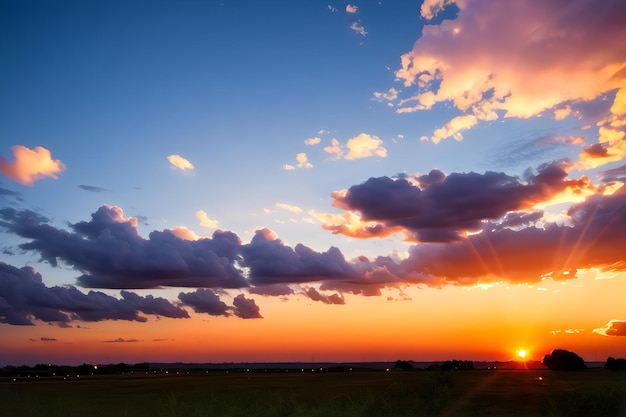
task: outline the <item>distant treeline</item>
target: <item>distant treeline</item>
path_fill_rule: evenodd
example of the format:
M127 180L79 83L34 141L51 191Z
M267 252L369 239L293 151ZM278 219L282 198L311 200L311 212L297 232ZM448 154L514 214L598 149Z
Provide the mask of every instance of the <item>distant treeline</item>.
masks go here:
M100 365L86 364L76 366L62 365L40 364L32 366L6 366L0 369L0 376L9 377L60 377L84 375L107 375L137 372L172 372L178 369L182 372L210 372L214 371L251 372L278 372L301 371L296 367L277 366L270 364L263 364L266 366L242 366L242 364L233 364L229 367L224 364L215 365L207 364L196 365L179 363L175 364L151 364L147 362L132 364L122 363ZM423 368L417 368L412 361L398 360L394 363L390 362L388 368L370 367L365 363L345 365L331 365L315 366L308 364L300 370L304 372L346 372L370 370L403 371L425 370L430 371L465 371L477 369L472 360L460 360L454 359L443 362L435 363ZM542 362L549 370L581 370L586 369L584 362L579 356L574 353L559 349L555 349L552 353L545 356ZM626 359L609 357L604 365L605 369L615 371L626 371Z

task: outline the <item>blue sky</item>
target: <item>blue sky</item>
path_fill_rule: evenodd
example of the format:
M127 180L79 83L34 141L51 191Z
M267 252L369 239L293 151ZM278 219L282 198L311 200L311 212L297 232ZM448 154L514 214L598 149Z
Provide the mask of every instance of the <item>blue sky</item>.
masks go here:
M68 231L104 206L120 208L122 224L135 217L137 233L148 241L151 232L183 228L195 238L211 238L216 230L231 231L246 246L260 229L268 228L288 249L302 243L325 259L331 246L337 248L350 266L358 265L358 256L369 258L368 271L380 271L376 256L389 257L399 263L437 247L487 235L488 223L503 227L514 217L535 216L531 223L515 223L513 231L550 230L549 225L576 226L575 208L604 197L615 199L624 177L624 76L626 56L619 20L626 12L619 2L551 2L533 10L531 2L492 6L482 1L364 2L359 3L218 1L144 2L0 1L0 155L4 163L0 183L0 208L35 213L56 229ZM1 261L18 269L29 265L42 274L45 286L80 285L77 276L98 273L69 254L56 254L56 266L40 247L55 244L17 228L18 221L6 214L3 224ZM420 286L474 285L480 282L534 282L550 271L541 268L524 281L512 268L509 275L438 272L421 265L404 276L388 266L383 267L396 278L376 282L374 287L392 289ZM264 280L290 284L297 295L308 285L329 296L358 296L357 286L371 284L369 278L324 287L325 279L284 278L290 273L279 271ZM11 173L21 165L14 147L47 149L59 170L35 174L29 185ZM410 190L429 188L424 176L434 170L457 175L459 187L409 201ZM596 264L578 253L569 257L580 271L597 268L623 275L623 259L604 259ZM414 187L398 195L372 179L403 179ZM153 291L181 308L186 305L177 286ZM523 189L510 195L514 203L495 199L510 187ZM119 299L118 282L98 288ZM597 328L611 320L626 320L617 310L614 317L598 317ZM242 286L243 295L262 305L264 300ZM235 294L216 286L210 288L226 300ZM29 241L42 243L38 250L18 246ZM367 238L357 221L371 222ZM502 174L496 188L487 172ZM133 289L148 295L150 286ZM169 162L174 155L187 166ZM602 237L613 246L621 243Z

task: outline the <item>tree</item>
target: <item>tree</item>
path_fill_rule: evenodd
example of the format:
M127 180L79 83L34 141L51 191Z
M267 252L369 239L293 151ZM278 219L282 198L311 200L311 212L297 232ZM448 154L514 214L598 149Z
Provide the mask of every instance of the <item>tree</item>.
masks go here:
M610 370L617 370L626 371L626 359L622 358L620 358L616 359L612 357L608 357L605 365L604 366L605 369Z
M587 369L583 359L573 352L561 349L554 349L551 354L546 354L542 363L551 370L582 370Z

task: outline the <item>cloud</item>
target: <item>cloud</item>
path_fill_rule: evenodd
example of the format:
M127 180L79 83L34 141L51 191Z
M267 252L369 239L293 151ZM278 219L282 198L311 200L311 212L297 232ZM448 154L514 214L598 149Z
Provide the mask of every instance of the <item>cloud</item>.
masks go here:
M41 337L40 340L42 341L51 342L55 342L58 340L55 338L45 337Z
M354 22L350 25L350 29L362 36L364 37L366 36L368 32L365 29L360 22L356 21L358 22Z
M300 207L292 205L290 205L282 203L276 203L276 207L282 209L287 210L293 213L301 213L302 211L302 209Z
M321 138L319 137L315 137L313 138L309 138L304 141L305 144L308 145L316 145L320 143L321 142Z
M331 247L327 252L319 253L301 244L297 244L294 248L287 246L268 229L256 230L256 232L250 243L241 247L243 258L243 265L250 268L249 275L250 281L256 285L265 285L269 284L306 282L353 277L355 272L337 248Z
M382 146L383 142L379 137L369 135L365 133L361 133L347 141L346 146L349 151L345 158L345 159L350 160L373 157L375 156L383 158L387 158L387 150Z
M195 214L200 223L200 226L209 228L213 229L218 227L219 222L216 220L210 219L205 211L201 210L198 210Z
M194 292L186 293L183 292L179 293L178 297L183 304L192 308L197 313L205 313L217 316L228 316L229 307L212 291L208 289L200 288Z
M480 231L484 221L498 219L510 212L529 209L538 203L549 201L562 193L589 193L593 188L586 177L576 180L567 179L567 170L572 164L566 161L559 161L541 166L536 174L529 174L524 182L503 173L488 172L484 174L473 173L454 173L447 176L439 170L433 170L428 175L393 178L386 177L372 178L359 185L355 185L346 190L333 192L333 206L355 213L371 229L371 236L385 236L398 231L397 227L403 227L414 240L425 242L448 242L463 239L466 233ZM346 225L355 224L354 218L348 216ZM334 216L332 220L341 225L341 219ZM339 227L333 226L332 231L343 232ZM325 227L330 228L328 218ZM361 232L350 235L356 237Z
M390 87L387 92L374 92L373 95L378 101L386 101L391 102L397 99L398 97L398 92L394 87Z
M413 50L401 56L401 67L395 74L412 95L402 100L400 112L430 109L437 103L451 105L462 113L431 138L437 140L456 135L480 121L493 120L501 116L527 118L540 115L549 110L558 118L564 117L568 105L575 102L592 100L603 93L624 87L626 70L626 46L614 43L616 39L626 38L626 27L622 21L626 11L626 4L619 2L598 2L591 1L530 3L520 2L494 4L486 0L430 0L422 3L421 14L427 21L448 5L455 4L459 10L456 19L444 20L439 24L425 24L422 35L415 43Z
M335 7L329 4L327 6L328 10L329 10L334 13L339 11L338 10L336 7Z
M140 342L140 340L136 339L130 339L118 338L116 339L103 341L103 343L133 343Z
M21 249L39 252L42 259L54 266L60 261L75 268L82 273L77 282L84 287L121 289L170 287L209 287L240 288L248 285L240 270L235 267L240 244L239 238L233 232L215 231L212 237L190 241L179 238L171 230L153 231L146 240L137 233L137 218L124 218L121 208L102 205L89 221L70 224L70 231L56 228L48 224L49 220L29 210L0 209L0 227L31 241L20 245Z
M200 238L193 231L183 226L179 226L171 230L172 234L177 237L184 240L197 240Z
M572 206L567 212L570 226L546 222L541 228L533 226L515 230L504 228L486 229L457 242L441 244L421 244L411 247L409 257L400 263L401 274L406 277L411 273L426 274L448 283L467 284L504 280L516 282L538 282L543 276L555 279L575 278L577 269L596 268L605 271L626 271L622 248L626 247L626 217L622 214L626 203L626 186L622 187L611 195L594 195L586 198L584 202Z
M601 180L606 182L613 181L617 181L626 182L626 164L622 165L622 166L612 169L604 171L599 172L598 174Z
M41 275L29 267L19 269L13 266L0 262L0 322L15 325L32 325L34 319L61 324L76 320L93 322L107 320L148 321L138 313L175 318L185 318L189 317L187 312L162 298L156 298L150 295L144 297L122 290L122 299L118 299L100 292L90 291L85 294L73 286L53 287L48 287L43 283Z
M323 148L324 152L328 153L332 155L333 159L340 159L343 155L344 153L342 147L340 143L337 139L333 138L331 141L331 145Z
M358 6L349 4L347 5L346 6L346 12L352 14L357 13L358 9Z
M459 3L463 4L466 2L462 0L424 0L420 9L420 13L423 18L427 20L431 20L441 11L446 7L450 5L455 3Z
M315 301L319 301L325 304L334 304L341 305L345 304L345 298L340 294L323 295L313 287L309 287L304 290L304 294L312 300Z
M259 307L258 307L253 299L247 299L243 294L239 294L234 298L233 303L234 307L233 312L236 316L245 319L250 319L263 318L259 311Z
M169 161L173 168L179 169L183 171L188 170L194 170L194 166L191 162L179 155L176 154L167 156L167 160Z
M100 187L87 185L82 184L77 186L80 188L86 191L94 192L99 193L97 192L102 192L106 191L105 189Z
M596 333L605 336L626 336L626 321L622 320L610 320L604 327L600 328L593 329L593 333Z
M288 164L283 165L284 170L294 170L297 168L313 168L313 164L309 162L308 158L306 154L307 153L298 153L296 156L297 165L295 166Z
M598 123L598 143L592 145L581 152L580 157L580 166L583 168L594 168L610 162L620 161L626 158L626 86L617 91L609 115Z
M8 200L23 201L22 195L19 192L8 189L1 187L0 188L0 199Z
M24 185L31 186L38 180L48 177L57 179L59 174L65 170L65 165L59 160L53 160L49 150L42 147L36 147L32 150L21 145L11 147L15 160L12 164L0 156L0 172L14 181Z
M183 317L187 313L181 306L188 306L199 312L221 315L244 315L251 303L240 299L241 305L228 306L210 289L248 288L251 294L285 296L293 293L292 285L315 283L318 295L309 290L307 296L319 298L327 291L373 296L381 294L381 289L416 284L438 287L446 285L475 285L482 281L534 282L545 278L560 279L575 278L579 269L595 268L606 273L626 271L622 248L626 247L626 218L622 215L626 202L626 187L618 183L594 187L586 177L569 180L567 170L573 166L569 161L557 161L526 173L522 179L495 172L446 174L436 169L425 175L371 178L363 183L333 194L334 205L347 211L343 216L310 214L327 223L324 228L356 237L373 237L402 232L407 239L421 242L411 247L407 256L390 255L369 259L363 256L348 261L335 246L321 253L300 243L290 247L268 229L257 230L250 243L242 244L234 232L216 231L211 239L184 240L168 230L153 231L146 240L136 232L137 219L124 217L122 209L103 205L88 221L68 225L68 230L55 228L46 218L27 210L0 209L0 227L27 240L19 248L38 252L43 260L55 265L62 262L79 271L78 282L86 286L115 289L120 288L195 287L199 290L179 293L179 304L122 291L120 300L95 291L84 294L73 287L55 287L47 290L34 270L8 267L9 272L0 286L0 316L3 322L13 324L32 324L33 319L63 324L71 320L95 321L108 319L146 321L140 314ZM562 195L577 195L579 200L560 216L559 223L550 222L539 207L559 200ZM24 273L29 279L14 277Z
M261 285L250 287L248 290L249 293L254 294L266 296L285 296L289 295L294 294L294 290L288 284L278 283L280 284Z

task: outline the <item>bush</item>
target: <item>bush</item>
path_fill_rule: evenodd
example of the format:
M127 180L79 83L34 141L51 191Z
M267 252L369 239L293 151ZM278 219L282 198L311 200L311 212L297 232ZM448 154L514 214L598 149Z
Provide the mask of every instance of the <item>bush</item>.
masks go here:
M554 349L551 354L546 354L542 362L549 370L582 370L587 369L583 359L573 352L560 349Z

